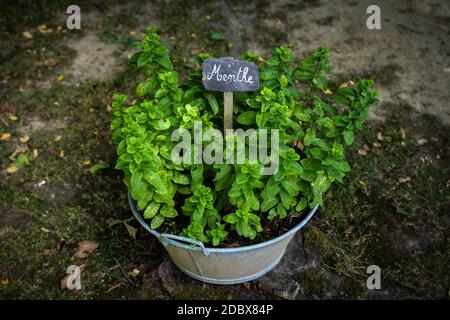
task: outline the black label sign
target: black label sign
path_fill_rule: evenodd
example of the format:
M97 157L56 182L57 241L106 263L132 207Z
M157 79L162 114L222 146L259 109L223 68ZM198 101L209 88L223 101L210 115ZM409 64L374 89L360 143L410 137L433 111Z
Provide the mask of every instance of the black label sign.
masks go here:
M203 71L203 76L202 81L205 88L209 91L220 91L224 92L237 91L255 91L259 89L259 82L258 69L256 65L252 63L230 58L210 58L204 60L202 67Z

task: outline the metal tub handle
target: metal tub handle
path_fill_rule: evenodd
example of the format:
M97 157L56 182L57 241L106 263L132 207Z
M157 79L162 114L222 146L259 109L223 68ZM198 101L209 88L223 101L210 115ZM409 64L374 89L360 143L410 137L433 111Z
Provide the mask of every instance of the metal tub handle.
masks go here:
M174 242L178 242L176 240L189 243L192 244L197 245L201 250L205 256L208 256L209 254L208 250L205 247L203 243L197 240L192 239L181 236L164 233L162 234L160 234L160 238L164 240L165 239L170 239L176 241Z
M131 197L130 191L128 194L128 198L131 209L134 216L143 227L149 232L156 237L162 241L166 239L170 239L175 242L180 241L189 243L199 246L204 255L208 256L209 254L208 250L205 247L200 241L180 236L169 234L164 233L162 234L153 229L147 224L142 216L138 211L136 207L135 201Z

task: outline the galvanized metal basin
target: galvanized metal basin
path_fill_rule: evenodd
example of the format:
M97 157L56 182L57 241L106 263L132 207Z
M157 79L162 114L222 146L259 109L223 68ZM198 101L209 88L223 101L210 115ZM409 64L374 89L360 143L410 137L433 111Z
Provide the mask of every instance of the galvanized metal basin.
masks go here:
M315 206L302 221L289 231L274 239L253 245L233 248L207 248L200 242L196 240L184 237L169 234L159 233L151 228L144 220L142 216L137 209L135 203L130 194L128 194L128 200L134 216L144 228L160 240L174 263L181 270L185 273L194 278L208 283L225 285L243 283L257 278L267 273L277 265L283 256L287 246L297 231L298 231L310 220L317 209L318 205Z

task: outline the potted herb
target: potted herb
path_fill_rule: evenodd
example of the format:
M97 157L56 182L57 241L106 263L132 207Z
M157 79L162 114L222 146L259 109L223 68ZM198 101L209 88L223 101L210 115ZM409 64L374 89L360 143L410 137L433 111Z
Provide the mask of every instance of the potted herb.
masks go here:
M265 273L277 264L294 234L306 223L323 200L323 195L335 181L342 183L345 174L352 169L345 159L344 147L353 144L355 135L367 117L369 107L377 102L377 94L372 80L362 80L337 87L327 84L326 75L331 71L327 48L320 48L302 60L295 61L290 46L276 47L268 60L248 52L241 58L258 66L260 86L257 91L238 93L234 95L233 119L242 130L254 129L254 134L276 130L278 137L276 144L271 140L265 151L278 149L277 158L269 157L277 166L273 174L264 174L264 164L250 160L244 152L244 160L237 163L222 161L209 162L199 161L191 151L199 147L203 155L208 151L212 157L223 147L226 160L235 156L228 147L236 145L236 135L217 135L201 141L184 141L180 148L180 130L196 135L200 124L202 132L223 129L223 103L221 93L206 90L202 83L202 72L200 68L191 71L183 85L173 66L166 48L161 42L154 28L150 28L135 45L141 50L132 57L145 78L136 88L136 96L131 103L121 94L114 94L112 128L118 156L116 168L124 171L124 182L129 190L129 199L134 214L144 227L159 238L178 267L193 277L208 282L225 284L248 281ZM211 55L201 54L195 58L200 65ZM252 142L244 137L244 147L251 148ZM174 153L188 162L174 161Z

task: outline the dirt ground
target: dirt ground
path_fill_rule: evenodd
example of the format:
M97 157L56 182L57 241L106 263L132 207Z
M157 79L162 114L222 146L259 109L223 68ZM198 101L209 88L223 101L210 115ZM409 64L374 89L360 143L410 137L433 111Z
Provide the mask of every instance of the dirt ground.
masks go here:
M418 1L376 1L381 10L381 30L368 30L366 9L373 1L276 0L240 1L108 1L78 1L81 11L81 30L66 30L68 1L45 1L41 3L26 1L11 1L2 7L0 28L0 299L239 299L395 299L422 298L445 299L449 297L450 211L449 137L450 121L450 2L434 0ZM382 102L371 110L368 124L346 156L354 169L341 185L334 185L319 213L293 242L281 264L267 276L247 284L231 286L206 285L186 277L173 266L159 243L143 230L131 216L120 172L114 169L116 151L110 136L111 97L114 92L132 92L138 78L135 69L127 60L133 51L130 45L150 23L157 26L179 73L184 75L196 64L192 56L208 51L217 56L238 56L247 50L267 56L275 45L291 43L298 57L303 57L320 45L330 48L333 71L330 81L340 83L365 77L374 79ZM82 290L70 290L60 287L69 265L82 266ZM366 268L375 264L381 268L382 286L381 290L368 290ZM91 252L80 254L79 245L87 240ZM222 33L224 40L216 41L210 36L215 32Z

